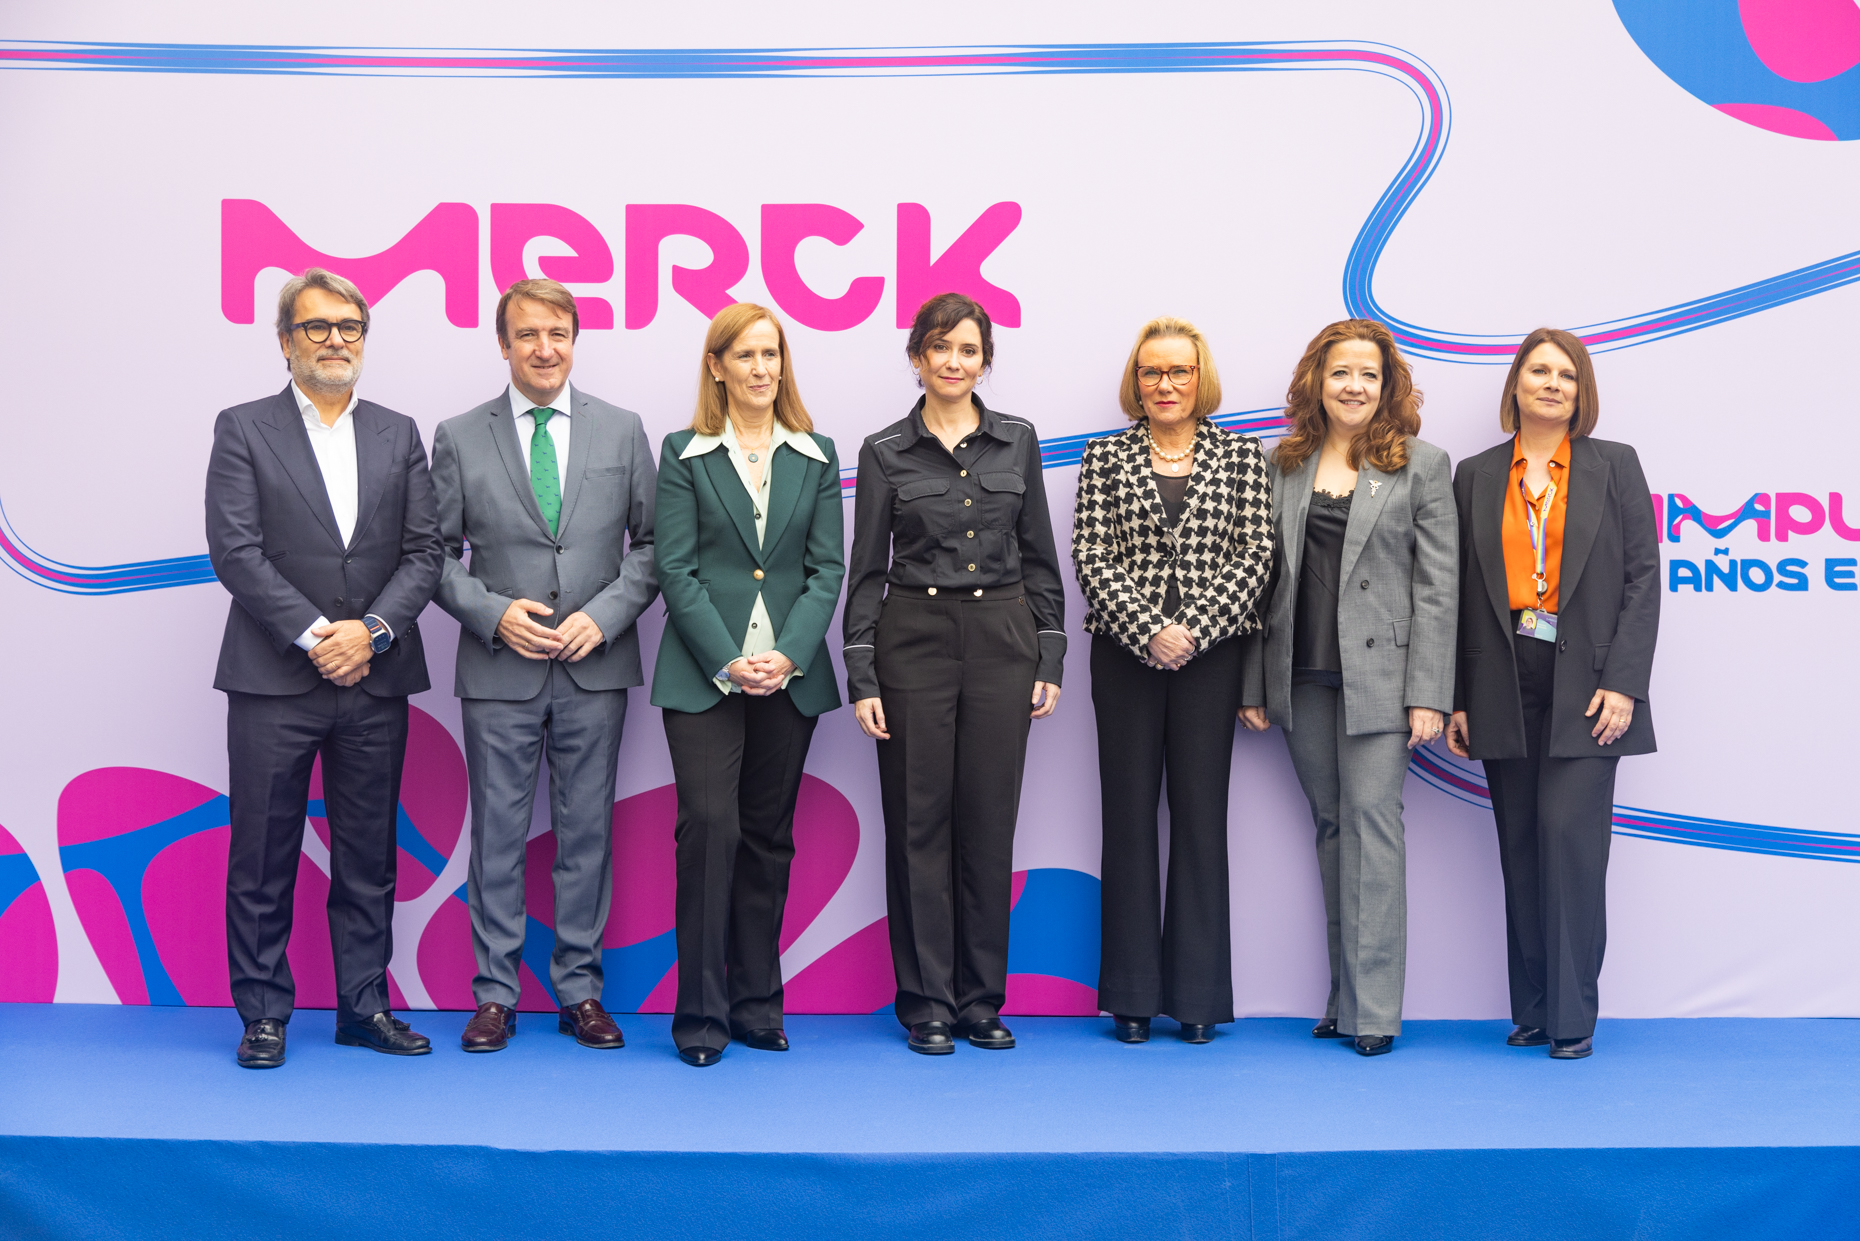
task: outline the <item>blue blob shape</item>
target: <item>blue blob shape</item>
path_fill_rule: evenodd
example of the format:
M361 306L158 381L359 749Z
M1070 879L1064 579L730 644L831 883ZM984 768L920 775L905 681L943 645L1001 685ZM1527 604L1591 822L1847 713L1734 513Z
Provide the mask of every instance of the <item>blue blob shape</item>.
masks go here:
M616 1012L637 1012L652 991L676 962L676 932L674 928L648 940L623 947L604 949L602 953L605 1005Z
M0 915L4 913L18 898L39 881L39 876L29 856L23 853L0 856Z
M1067 868L1029 869L1021 898L1011 914L1008 970L1009 974L1040 974L1063 978L1094 989L1099 983L1101 935L1101 883L1095 876Z
M1844 141L1860 138L1860 64L1824 82L1795 83L1772 72L1753 51L1745 33L1736 0L1615 0L1616 13L1641 51L1670 79L1706 104L1760 104L1783 107L1815 117Z

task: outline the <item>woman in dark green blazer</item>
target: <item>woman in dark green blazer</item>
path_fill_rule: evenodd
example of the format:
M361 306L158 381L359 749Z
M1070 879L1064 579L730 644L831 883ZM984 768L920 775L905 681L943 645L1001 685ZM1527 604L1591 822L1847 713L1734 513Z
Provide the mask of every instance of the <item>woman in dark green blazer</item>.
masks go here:
M760 1050L784 1050L779 942L793 848L793 819L803 767L818 716L842 704L825 642L844 576L842 499L833 441L815 433L794 382L780 321L765 307L736 303L717 314L707 334L693 426L665 438L658 479L655 558L669 622L661 640L650 699L662 712L676 782L676 926L679 980L672 1033L682 1060L700 1068L717 1062L733 1036Z

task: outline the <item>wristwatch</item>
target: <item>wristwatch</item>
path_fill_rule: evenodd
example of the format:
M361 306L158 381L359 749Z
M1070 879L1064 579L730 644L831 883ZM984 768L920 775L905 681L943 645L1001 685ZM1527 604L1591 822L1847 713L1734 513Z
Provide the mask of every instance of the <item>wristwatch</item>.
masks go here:
M379 618L371 614L363 617L363 622L371 637L371 650L377 654L385 652L393 642L393 636L387 625Z

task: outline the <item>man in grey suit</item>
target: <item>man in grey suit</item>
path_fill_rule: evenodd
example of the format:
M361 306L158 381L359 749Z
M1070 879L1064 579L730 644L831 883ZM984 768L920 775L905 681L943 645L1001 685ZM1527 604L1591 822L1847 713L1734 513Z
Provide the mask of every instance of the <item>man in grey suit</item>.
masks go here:
M232 596L213 685L227 694L230 821L226 918L231 996L246 1027L236 1061L249 1069L281 1066L295 994L287 949L313 763L321 756L331 861L328 910L337 992L337 1043L401 1055L426 1054L430 1042L391 1016L387 972L392 949L398 795L408 732L408 695L430 688L417 621L439 578L442 553L431 482L418 428L410 418L355 396L369 321L367 302L353 283L313 267L281 289L275 330L293 380L278 394L222 411L217 420L205 494L207 540L215 573Z
M643 683L635 621L658 593L651 542L657 473L641 418L569 387L578 319L572 294L553 280L516 281L497 305L496 325L511 384L493 400L439 425L434 440L433 475L446 554L436 601L462 624L454 687L462 708L472 812L472 847L467 889L477 970L472 989L479 1008L461 1038L466 1052L499 1051L514 1033L525 926L525 847L541 757L549 758L551 818L557 849L553 870L555 937L549 978L560 1007L559 1029L594 1049L623 1047L623 1034L601 1005L602 941L612 893L612 804L629 687Z

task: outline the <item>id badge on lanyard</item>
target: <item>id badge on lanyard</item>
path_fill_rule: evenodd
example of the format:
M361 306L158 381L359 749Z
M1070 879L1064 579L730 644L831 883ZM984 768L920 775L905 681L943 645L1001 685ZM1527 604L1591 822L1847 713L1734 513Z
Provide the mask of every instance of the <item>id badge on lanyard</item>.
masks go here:
M1521 478L1517 484L1523 497L1527 525L1534 557L1533 581L1540 602L1547 591L1546 559L1548 516L1556 494L1556 484L1553 478L1544 491L1540 509L1534 505ZM1555 643L1557 635L1557 614L1538 608L1521 609L1516 633Z

